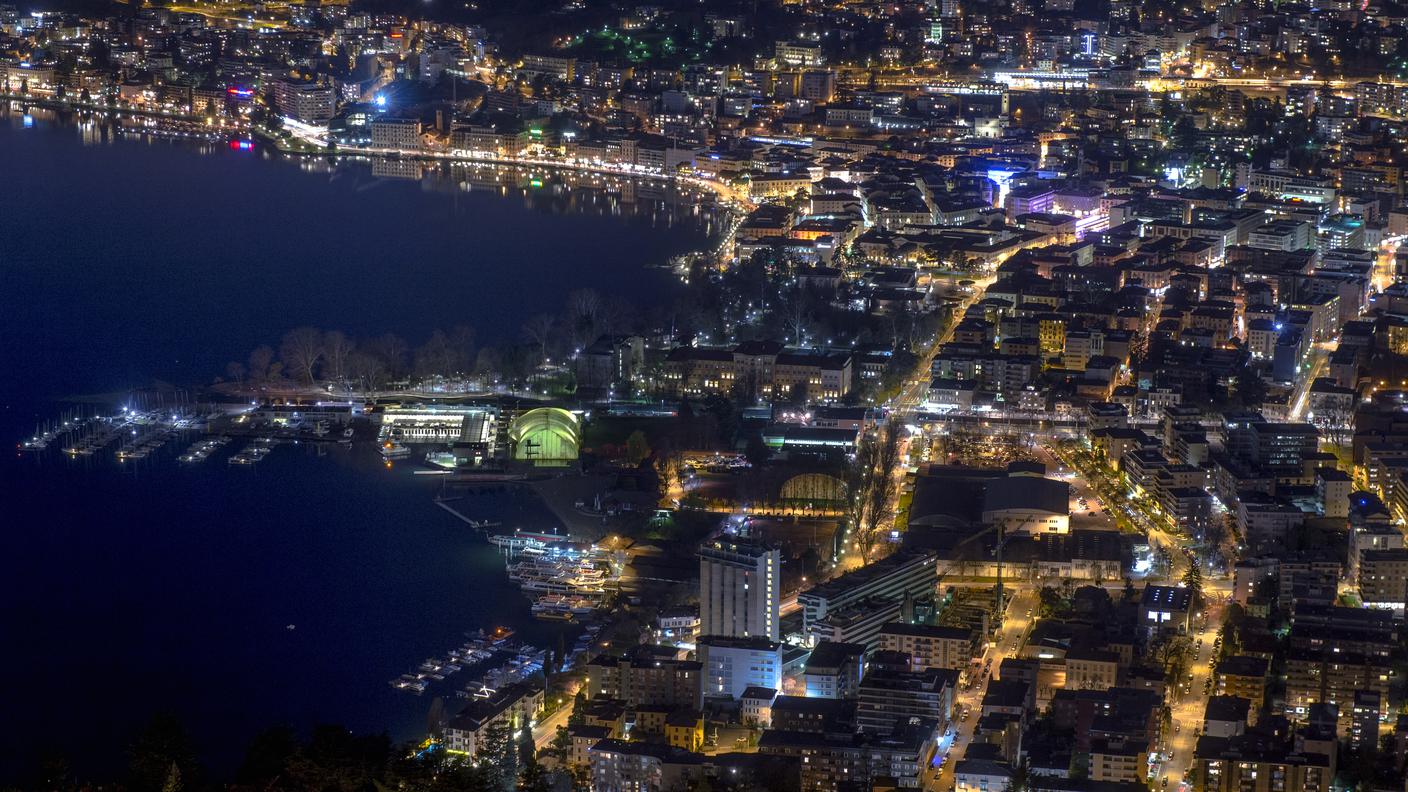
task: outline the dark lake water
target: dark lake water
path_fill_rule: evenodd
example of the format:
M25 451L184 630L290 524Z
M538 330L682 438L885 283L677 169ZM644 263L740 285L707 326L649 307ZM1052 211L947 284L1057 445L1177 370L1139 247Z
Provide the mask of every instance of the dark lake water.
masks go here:
M0 440L5 448L60 411L70 394L115 392L154 381L200 384L292 327L308 324L364 336L393 331L418 344L432 329L468 322L488 341L514 340L526 316L559 309L568 293L588 285L643 306L676 293L672 275L644 266L704 245L713 229L710 216L662 188L483 169L442 168L419 181L366 164L330 164L115 134L109 129L10 109L0 111ZM303 728L325 721L410 739L422 735L430 701L389 688L388 679L462 642L463 632L506 622L547 646L553 631L535 623L492 547L432 501L436 482L399 465L388 471L371 448L316 450L283 445L255 469L230 469L219 456L193 468L174 462L185 441L139 464L0 455L0 501L5 547L0 556L0 713L0 780L19 772L43 746L58 747L77 766L99 776L120 773L128 740L156 710L178 713L216 770L232 769L254 732L280 722ZM536 499L504 493L458 503L474 517L544 528L553 521Z
M276 347L284 332L304 324L367 338L392 331L417 346L435 329L468 323L487 342L519 341L525 321L536 314L560 312L570 292L587 286L641 308L673 301L681 286L669 271L649 266L705 245L716 224L694 195L680 194L663 184L479 166L436 166L414 180L420 166L286 158L260 150L232 151L223 143L201 145L115 133L108 127L55 119L35 109L29 119L14 108L0 110L0 370L26 374L26 395L63 395L144 385L156 378L179 383L206 383L262 342Z

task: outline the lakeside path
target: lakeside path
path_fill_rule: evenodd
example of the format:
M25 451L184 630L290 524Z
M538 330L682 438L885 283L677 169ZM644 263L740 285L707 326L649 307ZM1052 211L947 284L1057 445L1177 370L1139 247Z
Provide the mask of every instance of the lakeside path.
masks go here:
M509 157L485 154L454 153L447 151L400 150L362 146L340 146L329 150L327 141L308 130L301 134L291 131L287 139L248 122L237 122L225 127L223 118L221 124L210 128L211 133L248 134L257 137L283 153L301 156L361 157L412 161L477 163L583 171L649 180L684 183L711 192L733 209L744 211L756 205L747 195L726 182L697 176L661 173L634 166L619 166L582 160ZM194 122L206 121L204 116L150 108L121 106L115 107L103 103L24 94L0 93L0 100L26 103L33 106L72 111L82 110L111 115L125 114Z

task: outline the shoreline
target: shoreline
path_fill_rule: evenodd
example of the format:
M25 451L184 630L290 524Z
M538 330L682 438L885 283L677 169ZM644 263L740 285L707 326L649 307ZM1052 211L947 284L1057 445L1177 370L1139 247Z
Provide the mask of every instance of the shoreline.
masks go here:
M360 146L339 146L333 149L310 150L289 145L286 140L251 124L230 128L222 126L212 128L211 133L245 134L259 139L283 154L304 157L359 157L394 161L433 162L498 165L528 168L535 167L601 174L661 182L686 184L709 192L730 212L745 212L751 202L741 198L734 189L717 180L649 171L628 171L589 162L527 159L485 154L475 155L424 151L416 152ZM191 114L141 108L113 107L91 102L83 102L16 94L0 93L0 101L19 102L56 110L83 111L119 116L123 114L199 123L204 118Z

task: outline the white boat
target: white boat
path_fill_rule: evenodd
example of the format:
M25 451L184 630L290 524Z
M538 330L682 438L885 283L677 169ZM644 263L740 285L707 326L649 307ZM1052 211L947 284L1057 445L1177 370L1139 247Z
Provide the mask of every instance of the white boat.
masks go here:
M426 463L440 468L449 469L454 469L457 465L457 458L453 453L446 451L428 452L425 457Z
M388 440L381 445L380 452L383 457L388 459L403 458L411 454L410 448L396 441Z

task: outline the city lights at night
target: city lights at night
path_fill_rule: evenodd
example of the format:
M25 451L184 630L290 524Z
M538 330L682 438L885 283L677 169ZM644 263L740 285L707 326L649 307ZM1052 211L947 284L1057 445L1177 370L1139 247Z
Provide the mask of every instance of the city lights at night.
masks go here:
M669 0L645 5L594 0L65 0L40 8L0 5L0 441L6 534L0 790L367 792L1380 792L1408 789L1408 628L1408 6L1387 2L1047 0Z

